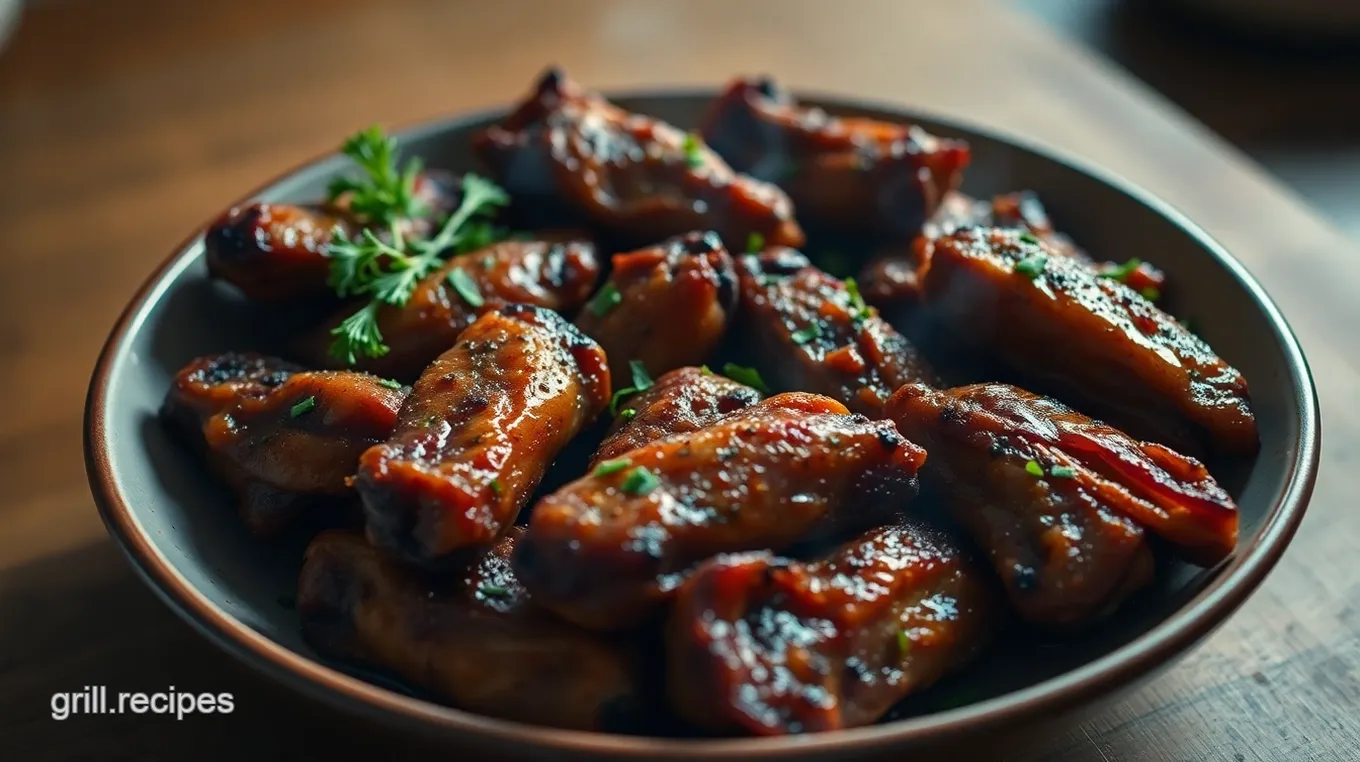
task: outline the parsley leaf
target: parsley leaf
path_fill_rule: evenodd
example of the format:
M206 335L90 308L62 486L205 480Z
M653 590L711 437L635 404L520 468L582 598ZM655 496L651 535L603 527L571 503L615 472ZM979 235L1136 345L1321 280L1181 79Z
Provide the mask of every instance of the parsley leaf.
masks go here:
M622 302L622 294L611 280L601 288L586 306L594 317L602 317Z
M1126 282L1130 275L1137 271L1142 263L1140 259L1136 258L1132 258L1120 265L1105 265L1098 274L1100 277L1114 280L1122 282Z
M660 481L658 477L645 467L637 467L628 473L620 487L623 492L630 495L639 496L647 494L660 485Z
M599 463L592 472L592 476L605 476L619 472L628 468L633 464L626 458L618 458L620 459L607 460Z
M805 344L815 338L820 338L823 334L823 330L820 322L814 322L803 328L793 332L790 337L794 343L800 345Z
M397 165L395 140L385 134L379 125L374 125L349 137L341 146L340 152L351 159L367 176L363 179L342 176L332 181L328 188L328 198L332 203L344 196L350 211L364 223L390 224L401 218L417 217L427 213L426 207L415 195L415 183L422 167L420 159L410 158L400 170Z
M705 162L705 158L703 148L703 143L697 134L693 132L688 132L685 137L682 145L687 165L692 169L697 169L703 166Z
M1026 472L1031 475L1037 477L1042 477L1044 473L1042 466L1036 461L1030 460L1026 463L1025 468Z
M748 235L746 249L747 253L757 254L763 251L765 247L765 240L763 235L758 232L752 232Z
M768 394L769 390L758 371L753 368L741 366L731 363L726 363L723 368L723 375L733 380L755 389L763 394Z
M482 307L485 303L475 280L461 267L456 267L447 274L447 279L450 284L463 300L470 306L474 308Z
M1040 254L1036 254L1027 257L1014 265L1014 272L1032 280L1036 278L1043 273L1047 263L1047 256Z
M299 417L315 409L317 405L317 401L315 396L309 396L292 406L290 410L290 417L295 418Z

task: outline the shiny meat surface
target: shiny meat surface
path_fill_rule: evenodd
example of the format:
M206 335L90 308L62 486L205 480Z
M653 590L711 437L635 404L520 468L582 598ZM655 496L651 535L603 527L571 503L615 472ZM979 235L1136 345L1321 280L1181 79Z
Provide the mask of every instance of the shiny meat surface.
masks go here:
M576 232L538 234L533 240L508 240L480 250L455 256L420 282L404 306L384 305L378 310L377 325L390 351L378 358L361 357L354 367L405 381L414 380L430 362L454 345L460 333L484 312L511 304L526 304L571 313L584 304L599 277L600 266L593 243ZM331 355L332 330L356 310L351 304L302 340L298 353L309 362L322 367L339 367L345 362ZM471 302L450 279L457 276L463 289L471 289Z
M532 605L510 569L509 555L520 530L516 529L445 579L432 580L384 557L356 533L330 531L315 538L307 550L296 600L306 640L322 654L388 669L459 708L490 716L534 724L583 730L607 730L609 718L636 701L635 660L628 644L609 641L556 619Z
M667 633L668 691L675 710L699 726L717 731L739 730L762 736L834 730L871 724L905 696L926 687L973 658L989 639L995 600L985 580L941 532L911 521L868 531L821 561L806 563L780 558L766 551L720 556L701 565L681 588L669 616Z
M161 414L183 430L196 432L209 417L233 406L243 399L261 397L285 382L293 373L302 372L302 367L281 359L253 352L229 352L195 358L177 372L161 409Z
M717 553L764 548L781 550L801 541L838 536L884 522L914 499L917 488L916 473L926 453L902 437L891 422L850 415L839 402L817 395L790 393L771 398L697 431L672 435L630 451L619 460L602 462L589 474L538 501L514 558L516 572L540 603L569 620L596 629L617 629L641 622L669 599L692 565Z
M927 313L965 347L993 352L1035 385L1064 397L1079 398L1083 407L1141 437L1163 441L1194 453L1205 439L1217 451L1235 454L1255 453L1259 442L1246 381L1240 373L1217 356L1206 343L1123 283L1097 276L1090 267L1018 232L996 229L963 229L937 240L923 283Z
M600 343L609 359L613 379L630 379L630 362L640 362L652 377L685 365L697 365L706 361L722 339L727 323L736 304L736 280L732 260L716 233L692 233L643 250L615 255L610 280L576 319L576 326Z
M763 397L757 390L723 376L695 367L684 367L669 372L657 378L651 388L629 399L624 404L611 431L596 451L591 466L619 457L636 448L671 435L695 432L712 424L727 414L755 405Z
M744 242L754 233L771 243L798 246L805 240L788 197L777 186L736 173L696 137L663 122L623 110L567 78L560 70L550 69L540 78L533 91L502 124L490 127L475 138L474 149L491 169L493 177L514 197L552 199L588 217L592 224L625 240L646 243L696 230L715 229L726 242Z
M395 556L420 564L437 565L458 549L493 542L511 525L561 448L605 407L610 395L610 377L602 349L554 312L528 306L514 305L485 313L462 334L455 345L425 369L404 404L392 439L368 450L361 458L356 485L363 499L369 540Z
M800 106L794 98L768 78L735 80L713 103L705 119L704 135L709 145L738 170L775 183L788 192L801 219L811 226L855 233L914 234L924 220L931 216L947 192L957 187L971 156L964 141L934 137L918 127L863 118L832 116L820 108Z
M205 258L211 275L232 284L249 298L259 301L278 302L325 292L330 264L325 252L337 229L352 237L356 235L364 222L349 214L343 196L334 204L293 204L255 203L231 209L210 226L205 236ZM402 221L399 226L404 235L422 237L429 236L435 218L449 213L458 203L458 180L444 172L428 171L417 178L415 186L416 196L430 212L430 218Z
M910 342L847 288L845 283L810 265L803 255L788 249L769 249L761 254L742 257L740 279L741 311L740 328L763 376L776 388L825 394L845 404L851 411L881 418L884 401L900 386L911 383L935 383L934 371Z

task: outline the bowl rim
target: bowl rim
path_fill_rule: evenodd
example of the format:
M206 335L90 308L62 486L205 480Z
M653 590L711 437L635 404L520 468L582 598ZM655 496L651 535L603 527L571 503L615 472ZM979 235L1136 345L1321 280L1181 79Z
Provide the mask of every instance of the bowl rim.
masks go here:
M776 738L680 739L621 735L550 728L492 718L407 696L349 675L281 645L227 613L196 588L160 553L131 509L114 470L107 411L113 368L169 286L198 258L195 245L212 221L198 227L145 279L114 324L94 368L85 404L84 449L88 482L105 526L140 577L171 609L213 643L265 675L332 707L429 735L487 746L496 744L531 752L567 752L599 758L645 757L661 759L725 758L772 759L788 754L823 757L882 751L898 744L938 742L1060 712L1094 700L1169 663L1213 632L1249 597L1279 560L1302 520L1317 477L1321 435L1319 403L1311 371L1296 336L1274 302L1247 269L1206 232L1155 195L1108 170L1044 142L949 115L880 100L800 90L799 100L834 111L877 112L899 120L928 122L1002 143L1064 166L1120 192L1165 218L1200 245L1237 281L1267 318L1285 355L1287 378L1295 390L1299 432L1284 492L1265 516L1259 540L1227 562L1228 566L1176 612L1130 642L1062 674L1021 689L961 707L884 724L825 733ZM499 105L403 125L391 133L401 147L419 139L457 131L507 114L508 107ZM713 98L718 88L702 86L617 89L603 93L613 101ZM304 170L337 157L333 151L300 162L231 204L240 205Z

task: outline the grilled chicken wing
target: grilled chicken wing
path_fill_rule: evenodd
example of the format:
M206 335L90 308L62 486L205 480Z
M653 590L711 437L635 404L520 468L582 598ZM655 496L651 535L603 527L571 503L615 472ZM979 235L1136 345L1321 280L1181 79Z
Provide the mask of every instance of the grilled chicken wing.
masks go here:
M621 456L638 447L674 434L692 433L708 426L730 413L752 406L761 400L760 392L741 383L700 368L684 367L669 372L659 377L651 388L629 399L615 422L613 429L599 447L592 460L592 466Z
M297 601L306 640L323 654L389 669L462 709L521 722L584 730L606 730L609 718L636 701L636 660L627 644L610 641L557 620L533 605L509 568L509 554L520 530L512 527L512 532L446 579L432 580L384 557L357 533L331 531L318 536L309 546L301 574Z
M736 301L736 279L731 258L716 233L692 233L644 250L614 256L612 277L576 320L577 327L600 343L609 358L612 378L629 379L629 362L640 362L653 377L678 367L703 363L719 344Z
M680 589L669 616L667 638L668 690L674 708L689 721L716 731L740 729L760 736L825 731L871 724L905 696L926 687L973 658L988 639L995 598L985 581L944 535L922 524L904 522L869 531L823 560L803 564L762 551L718 557L701 565Z
M487 312L462 333L456 344L427 367L403 406L395 432L389 440L363 453L356 483L363 500L369 540L394 555L419 564L436 565L461 548L492 543L511 525L561 448L603 409L611 395L607 361L599 347L553 311L522 305L513 305Z
M831 116L821 109L800 106L793 97L768 78L735 80L712 105L706 118L703 133L709 145L738 170L778 184L789 193L800 216L811 225L834 230L913 235L938 206L946 193L958 186L971 154L965 141L933 137L919 127L864 118Z
M763 548L782 549L801 541L855 531L883 522L916 496L916 473L926 453L901 437L891 423L850 415L839 402L816 395L792 393L776 396L697 431L673 435L632 450L618 460L602 462L589 474L540 500L513 558L517 574L541 604L567 619L595 629L616 629L640 622L669 598L692 565L717 553Z
M1204 440L1219 451L1235 454L1255 453L1259 443L1246 381L1238 371L1219 358L1207 344L1123 283L1100 277L1080 261L1056 254L1048 245L1014 231L995 229L963 229L937 240L923 281L926 312L964 345L991 350L1032 383L1048 391L1080 398L1086 407L1141 437L1163 440L1194 453Z
M205 236L205 256L211 276L230 282L249 298L259 301L279 302L326 291L330 262L325 252L337 229L349 236L356 235L362 222L349 213L343 196L333 204L305 204L256 203L230 209L210 227ZM427 171L416 178L415 195L431 212L431 217L402 222L402 234L420 237L429 235L435 219L452 211L459 199L457 179L443 172Z
M741 328L763 374L777 388L802 390L829 395L853 411L880 418L884 401L900 386L910 383L935 383L935 373L911 343L847 288L845 283L810 265L804 256L789 249L774 249L741 258Z
M163 409L207 456L210 465L237 494L242 521L257 535L274 535L288 527L301 513L311 507L336 509L354 494L347 481L354 474L360 453L390 435L406 389L363 373L295 371L289 365L261 356L224 355L197 360L180 373Z
M589 218L594 225L628 241L652 241L698 229L715 228L725 241L745 241L754 233L773 244L801 246L805 236L794 219L792 204L780 188L737 173L696 137L653 118L627 112L568 79L560 70L550 69L541 78L530 95L503 123L489 128L476 138L474 148L492 171L494 178L516 198L549 198L564 203Z
M356 368L404 380L413 380L430 362L454 345L462 331L484 312L510 304L527 304L570 313L584 304L599 277L600 267L593 243L577 233L544 233L532 240L509 240L453 257L419 283L404 306L384 305L377 312L377 325L390 351L378 358L357 357ZM332 330L356 310L349 305L303 340L298 353L310 362L323 367L347 366L347 359L331 356Z

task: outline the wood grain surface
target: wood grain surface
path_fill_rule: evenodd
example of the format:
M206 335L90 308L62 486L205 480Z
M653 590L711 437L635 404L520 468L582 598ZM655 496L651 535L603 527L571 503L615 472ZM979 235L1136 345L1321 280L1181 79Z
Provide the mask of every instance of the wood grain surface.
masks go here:
M1163 197L1220 239L1264 283L1298 332L1317 378L1324 414L1324 460L1312 508L1293 546L1256 596L1194 654L1126 700L1069 733L1007 755L1022 762L1088 760L1360 760L1360 489L1360 252L1231 148L1113 67L1064 43L1007 7L979 0L944 3L877 0L403 2L348 0L49 0L30 7L0 61L0 263L0 390L0 473L9 490L0 512L0 757L27 760L226 760L395 757L412 742L328 712L256 676L202 640L147 591L107 538L88 494L80 450L82 402L90 370L108 328L139 282L185 235L231 201L290 165L333 148L345 134L372 121L397 124L513 99L547 61L557 61L592 86L717 83L736 72L770 71L792 85L900 101L1008 129L1093 159ZM176 720L152 716L50 718L49 696L95 683L119 690L160 690L169 685L236 694L235 714Z

